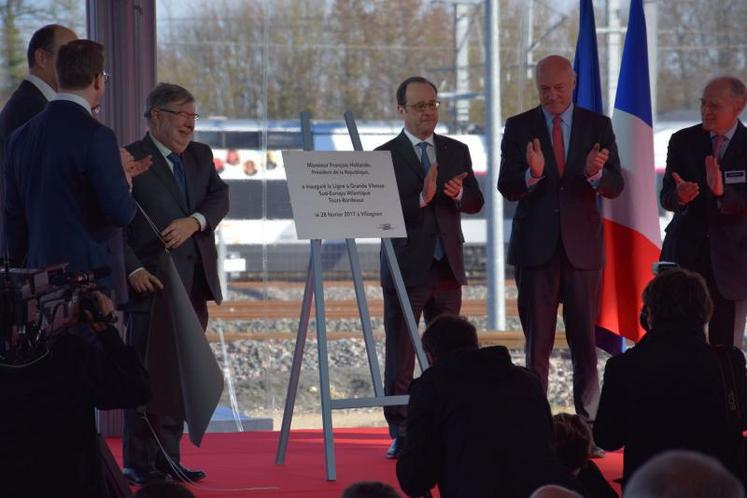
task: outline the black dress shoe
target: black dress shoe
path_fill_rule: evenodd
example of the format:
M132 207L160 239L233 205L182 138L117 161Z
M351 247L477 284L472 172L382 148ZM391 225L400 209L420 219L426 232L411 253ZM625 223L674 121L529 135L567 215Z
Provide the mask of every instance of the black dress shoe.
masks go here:
M386 453L386 459L397 459L399 456L404 446L405 438L401 436L396 436L393 440L391 444Z
M175 480L179 481L196 482L206 478L206 473L201 470L192 470L185 467L178 463L174 463L173 466L168 464L160 464L157 466L158 470L170 476Z
M132 484L143 485L151 482L162 481L170 481L172 480L171 476L155 469L147 471L131 468L123 468L123 476Z

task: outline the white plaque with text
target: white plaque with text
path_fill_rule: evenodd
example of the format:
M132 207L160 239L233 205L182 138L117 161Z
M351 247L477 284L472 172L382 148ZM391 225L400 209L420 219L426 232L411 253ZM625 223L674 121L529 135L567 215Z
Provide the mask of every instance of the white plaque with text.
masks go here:
M392 238L397 237L406 237L406 233L390 151L337 151L331 152L309 151L283 151L283 158L298 239Z

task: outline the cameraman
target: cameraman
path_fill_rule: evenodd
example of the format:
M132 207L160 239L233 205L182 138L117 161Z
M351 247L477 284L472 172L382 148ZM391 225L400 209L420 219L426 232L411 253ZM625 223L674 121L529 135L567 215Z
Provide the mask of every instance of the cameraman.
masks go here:
M3 496L30 498L56 496L90 498L108 497L103 478L94 413L94 408L105 409L132 407L144 404L150 397L149 379L134 350L123 344L116 330L110 323L114 306L102 292L94 291L96 312L83 312L97 341L90 343L72 328L52 334L48 352L24 366L0 364L0 390L3 408L0 412L0 488Z

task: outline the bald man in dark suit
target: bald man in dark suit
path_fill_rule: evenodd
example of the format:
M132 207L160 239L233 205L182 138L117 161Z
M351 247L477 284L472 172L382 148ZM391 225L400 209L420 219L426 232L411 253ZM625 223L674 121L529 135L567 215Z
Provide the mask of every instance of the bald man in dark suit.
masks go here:
M610 119L574 105L570 102L576 79L570 62L561 56L549 56L538 63L536 71L537 86L541 105L507 120L502 143L502 157L498 188L507 199L518 202L512 225L508 262L515 266L519 313L526 341L526 366L538 375L546 392L548 382L549 360L554 342L558 304L562 302L567 341L572 351L574 404L576 413L589 422L594 420L599 398L599 387L594 332L597 315L604 255L602 222L598 205L598 197L615 198L623 191L624 183Z
M660 199L662 207L675 213L666 230L661 259L676 262L683 267L700 273L706 280L714 305L713 315L708 325L709 343L742 347L747 313L747 166L747 130L737 117L743 112L747 98L747 89L741 80L725 76L713 79L704 89L701 108L702 123L676 132L670 140Z

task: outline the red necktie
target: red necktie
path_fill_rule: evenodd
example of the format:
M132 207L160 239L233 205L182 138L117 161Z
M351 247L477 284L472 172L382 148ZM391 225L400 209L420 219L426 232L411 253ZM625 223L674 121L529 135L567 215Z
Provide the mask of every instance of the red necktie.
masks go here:
M721 135L717 135L713 137L713 156L718 162L720 159L720 153L722 144L725 138L725 136Z
M559 176L562 177L565 169L565 154L563 136L561 125L561 119L560 115L554 115L553 119L552 138L554 155L558 170Z

